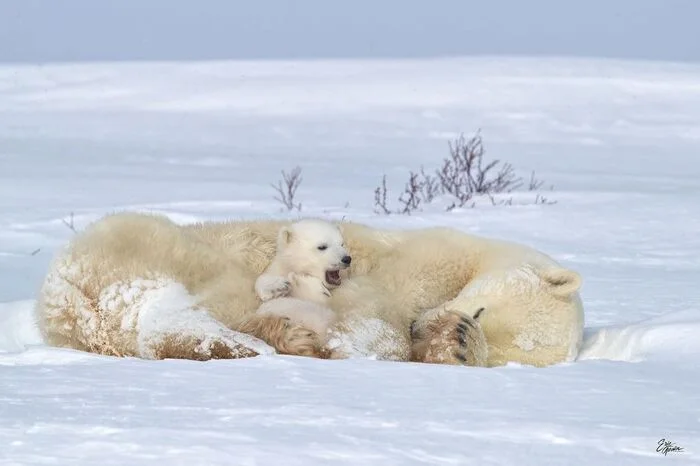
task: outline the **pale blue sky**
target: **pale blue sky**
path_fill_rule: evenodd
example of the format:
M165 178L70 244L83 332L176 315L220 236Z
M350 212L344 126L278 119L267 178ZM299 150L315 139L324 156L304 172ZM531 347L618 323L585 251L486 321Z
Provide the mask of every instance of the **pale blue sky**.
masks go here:
M55 61L172 59L374 57L406 57L484 54L535 55L564 55L700 61L700 0L423 0L201 0L0 0L0 61Z

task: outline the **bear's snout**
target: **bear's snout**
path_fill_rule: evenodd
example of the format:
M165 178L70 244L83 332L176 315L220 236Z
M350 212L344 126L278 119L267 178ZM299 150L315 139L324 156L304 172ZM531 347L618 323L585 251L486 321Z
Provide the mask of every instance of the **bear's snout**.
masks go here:
M341 260L343 264L348 265L350 265L352 259L351 256L347 255L345 255Z

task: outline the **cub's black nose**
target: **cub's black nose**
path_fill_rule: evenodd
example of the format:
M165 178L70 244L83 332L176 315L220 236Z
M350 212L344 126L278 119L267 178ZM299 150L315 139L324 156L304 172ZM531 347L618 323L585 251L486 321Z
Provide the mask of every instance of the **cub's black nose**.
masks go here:
M342 258L342 263L347 264L345 265L350 265L352 259L351 256L347 255Z

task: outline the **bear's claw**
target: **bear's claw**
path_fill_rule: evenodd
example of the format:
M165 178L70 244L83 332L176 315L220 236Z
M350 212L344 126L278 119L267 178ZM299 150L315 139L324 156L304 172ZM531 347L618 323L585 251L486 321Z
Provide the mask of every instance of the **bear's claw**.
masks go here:
M465 335L463 334L459 334L458 336L458 340L460 344L460 345L464 346L467 345L467 341Z
M481 327L475 319L453 311L447 311L430 321L421 325L417 322L412 325L412 349L411 360L419 362L477 366L485 366L487 357L487 346L484 334Z

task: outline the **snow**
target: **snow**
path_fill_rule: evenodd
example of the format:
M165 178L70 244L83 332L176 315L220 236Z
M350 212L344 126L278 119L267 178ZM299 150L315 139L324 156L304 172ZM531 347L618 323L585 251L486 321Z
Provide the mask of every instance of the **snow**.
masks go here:
M700 65L595 59L481 58L410 60L56 64L0 66L0 430L1 464L372 464L547 465L584 464L700 464L700 234ZM369 355L333 362L275 355L232 361L156 361L107 357L45 346L31 318L33 302L52 257L79 228L106 213L124 209L161 212L182 223L208 219L299 216L281 211L270 185L297 164L302 167L301 214L359 221L382 227L401 228L449 225L466 231L530 244L582 274L587 327L580 360L540 370L515 364L491 369L376 361ZM372 192L386 172L390 200L397 199L409 170L436 167L446 152L448 139L481 129L487 157L508 161L526 178L533 169L546 182L542 193L556 204L532 205L536 193L515 193L512 206L484 204L447 212L438 204L410 216L374 214ZM684 449L664 454L656 449L663 438ZM163 290L178 301L178 289Z

